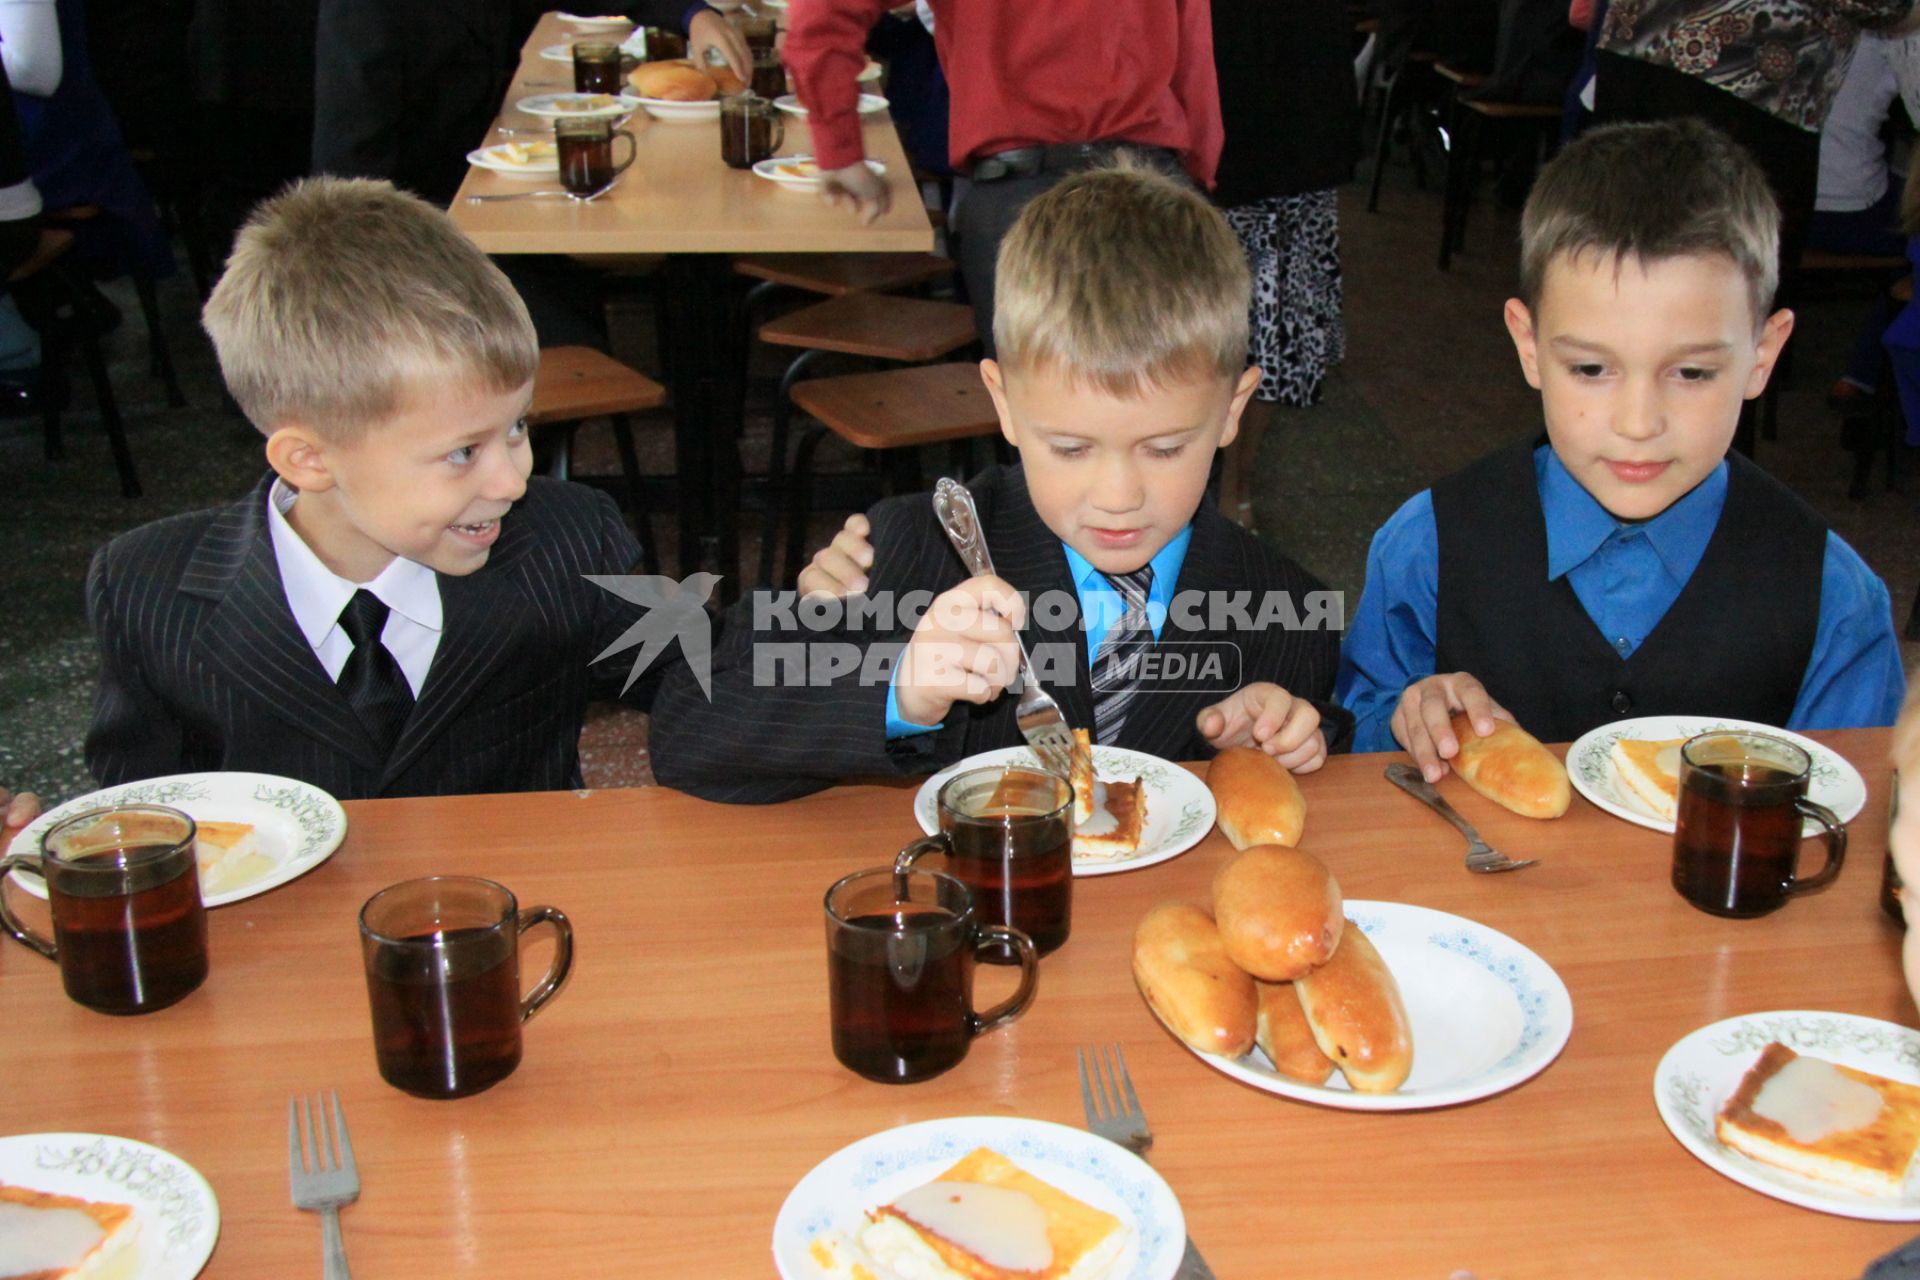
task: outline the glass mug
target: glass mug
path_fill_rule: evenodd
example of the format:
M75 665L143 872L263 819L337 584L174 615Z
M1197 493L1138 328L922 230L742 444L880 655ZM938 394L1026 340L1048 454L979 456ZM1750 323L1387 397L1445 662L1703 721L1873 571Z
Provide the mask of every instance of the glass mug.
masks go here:
M1073 793L1067 781L1038 768L989 766L960 773L943 785L936 800L941 833L914 842L896 855L895 868L903 872L928 853L944 854L946 871L971 889L983 919L1021 931L1031 939L1038 954L1047 955L1066 942L1071 928ZM995 962L1011 962L1015 957L1010 950L984 957Z
M748 92L722 98L720 106L721 154L726 164L734 169L751 169L754 165L775 155L784 141L784 125L779 111L765 98Z
M728 16L728 20L740 34L750 50L755 53L771 52L776 48L777 34L775 18L770 14L763 14L743 4Z
M1838 876L1844 861L1848 836L1835 814L1806 797L1811 765L1809 754L1792 742L1765 733L1718 731L1695 736L1682 746L1672 876L1674 887L1692 905L1713 914L1741 918L1763 915L1781 907L1789 897L1824 887ZM1818 873L1802 879L1795 873L1804 817L1824 827L1828 861Z
M780 54L769 49L754 52L751 79L749 85L750 91L766 99L776 99L788 93L786 69Z
M497 883L475 877L443 876L405 881L374 894L361 909L359 924L379 1071L388 1084L417 1097L449 1100L485 1090L514 1072L522 1057L522 1027L560 990L572 963L572 929L564 913L546 905L520 911L513 893ZM521 939L541 923L554 928L557 949L547 972L524 1000L521 995L519 959Z
M571 198L585 199L602 194L637 158L637 142L632 132L616 129L610 118L556 119L554 126L557 160L561 182ZM616 137L628 143L628 155L624 161L615 165L614 154Z
M880 867L850 874L831 886L824 899L829 976L831 1036L834 1054L841 1063L865 1078L886 1083L909 1083L935 1076L962 1061L973 1039L1010 1022L1028 1008L1036 987L1038 956L1031 941L1016 930L979 921L969 889L953 877L934 872ZM975 955L984 949L1002 947L1016 951L1022 968L1018 988L1008 1000L982 1014L972 1008Z
M617 42L583 41L574 44L571 50L575 91L579 93L604 94L620 94L623 88L622 49Z
M178 810L152 805L124 805L85 811L55 824L41 839L42 854L0 858L0 879L17 865L40 873L46 881L54 935L49 941L22 925L0 895L0 928L59 965L66 994L78 1004L109 1014L140 1014L170 1006L200 986L208 974L207 927L194 850L195 820Z

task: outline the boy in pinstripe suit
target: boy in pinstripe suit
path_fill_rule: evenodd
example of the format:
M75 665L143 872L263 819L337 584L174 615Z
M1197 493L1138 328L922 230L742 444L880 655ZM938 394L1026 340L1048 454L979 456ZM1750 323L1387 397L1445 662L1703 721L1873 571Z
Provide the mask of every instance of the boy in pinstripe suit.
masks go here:
M997 358L981 365L1007 440L1021 451L1020 466L991 469L969 482L998 577L967 578L923 495L887 500L871 513L875 569L832 634L803 636L790 651L778 601L746 600L729 617L714 656L711 702L678 672L663 683L652 746L658 779L713 799L752 802L786 799L851 775L921 772L1021 740L1006 689L1019 671L1014 632L1023 627L1040 678L1071 724L1093 730L1097 740L1173 759L1201 758L1229 745L1257 746L1298 772L1317 768L1351 723L1330 699L1338 652L1337 621L1311 604L1320 584L1203 502L1213 453L1232 439L1260 372L1246 367L1248 267L1233 232L1199 194L1142 166L1126 163L1073 176L1028 205L1000 250L995 323ZM778 658L806 662L806 678L783 678ZM916 593L932 603L915 617Z
M586 488L533 479L525 418L540 353L525 307L504 277L438 210L379 181L312 179L261 206L240 237L203 316L234 399L263 434L270 473L234 505L158 521L115 539L95 556L86 591L104 667L86 747L89 766L105 785L190 770L247 770L298 777L342 798L559 788L579 785L577 744L594 658L637 617L637 610L582 577L629 572L641 551L609 498Z

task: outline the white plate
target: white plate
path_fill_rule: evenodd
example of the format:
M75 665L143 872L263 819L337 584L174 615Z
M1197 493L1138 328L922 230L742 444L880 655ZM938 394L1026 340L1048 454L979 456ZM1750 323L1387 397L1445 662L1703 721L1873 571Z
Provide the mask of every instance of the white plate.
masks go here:
M1653 740L1691 737L1699 733L1724 729L1760 732L1784 738L1804 748L1812 759L1808 798L1831 809L1843 823L1851 821L1864 807L1868 790L1858 770L1831 749L1799 734L1759 723L1736 719L1693 716L1652 716L1613 722L1590 731L1572 743L1565 760L1572 785L1594 805L1622 819L1658 831L1673 833L1674 824L1657 816L1630 791L1611 762L1611 749L1620 737ZM1821 829L1810 820L1803 829L1810 836Z
M261 857L273 865L270 870L205 899L207 907L217 907L261 894L302 875L328 858L344 839L347 823L343 809L331 796L306 782L270 775L229 771L169 776L105 789L71 800L44 814L17 834L7 852L15 854L37 854L41 837L53 824L87 809L119 804L158 804L180 809L198 820L245 822L255 826ZM31 894L45 899L47 889L39 876L16 870L13 882Z
M775 182L790 189L812 191L819 187L818 175L805 175L792 172L789 167L812 161L812 156L804 154L777 156L755 164L752 171L758 176ZM883 161L868 158L865 163L874 173L884 175L887 169Z
M636 24L632 19L617 15L576 15L562 12L558 16L561 22L581 30L594 31L631 30Z
M1750 1189L1805 1208L1848 1217L1887 1221L1920 1221L1920 1190L1911 1176L1898 1199L1865 1196L1759 1162L1722 1144L1715 1133L1714 1118L1767 1044L1777 1040L1793 1050L1906 1083L1920 1085L1920 1032L1873 1018L1815 1011L1775 1011L1732 1017L1692 1032L1669 1049L1655 1070L1654 1093L1659 1115L1680 1143L1709 1167Z
M568 63L572 63L572 44L559 44L543 48L540 52L540 56L544 59Z
M515 109L527 114L547 119L624 117L643 106L641 100L629 95L593 95L574 93L550 93L531 96L515 102ZM576 101L589 98L608 98L612 100L602 106L583 110L564 110L559 104L565 101Z
M718 120L720 103L718 98L696 101L684 101L639 97L634 100L642 105L650 116L663 121L679 123Z
M978 1147L988 1147L1061 1191L1119 1218L1133 1230L1133 1240L1109 1274L1115 1280L1172 1280L1182 1258L1186 1237L1183 1213L1170 1187L1148 1164L1120 1147L1081 1130L1048 1122L1014 1117L958 1117L905 1125L852 1143L816 1165L790 1192L777 1215L773 1233L773 1257L782 1280L817 1280L821 1273L807 1250L812 1240L831 1232L855 1233L866 1223L863 1213L933 1179Z
M1213 827L1216 814L1215 800L1201 778L1155 756L1134 750L1097 745L1093 747L1095 776L1102 779L1142 779L1147 803L1147 816L1138 850L1129 857L1111 860L1074 859L1074 875L1080 877L1114 874L1164 862L1194 847ZM976 768L1013 764L1037 766L1039 762L1028 747L1021 746L980 753L930 776L915 796L915 815L925 834L939 831L937 800L940 787L959 773Z
M165 1150L126 1138L80 1133L42 1133L0 1137L0 1183L95 1201L131 1205L139 1224L136 1265L128 1273L142 1280L192 1280L208 1262L219 1233L220 1219L217 1199L205 1179L191 1166Z
M1277 1073L1259 1048L1238 1059L1195 1052L1209 1066L1256 1088L1318 1105L1358 1111L1404 1111L1469 1103L1510 1089L1542 1071L1564 1047L1573 1026L1570 995L1556 972L1536 953L1496 930L1456 915L1417 906L1365 900L1346 901L1345 914L1373 942L1398 984L1408 1014L1414 1049L1412 1073L1398 1091L1388 1094L1354 1093L1337 1070L1325 1085L1309 1085Z
M885 72L881 64L875 61L869 60L856 77L858 83L869 83L879 80Z
M537 178L552 178L558 175L557 151L538 159L518 164L507 157L503 149L509 144L497 144L469 152L466 158L471 165L510 177ZM553 143L534 143L540 146L553 147Z
M889 106L889 100L879 94L861 93L858 100L858 114L866 115L886 111ZM802 118L808 115L808 109L792 94L787 94L774 99L774 105L781 110Z

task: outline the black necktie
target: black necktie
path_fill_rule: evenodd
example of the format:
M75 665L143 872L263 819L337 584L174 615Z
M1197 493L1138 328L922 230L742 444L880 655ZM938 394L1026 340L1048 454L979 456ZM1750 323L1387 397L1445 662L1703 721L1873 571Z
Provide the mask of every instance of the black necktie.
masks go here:
M411 711L414 699L406 676L381 638L389 613L388 606L369 590L357 590L338 620L354 647L336 682L384 757L390 753Z
M1154 645L1154 637L1146 606L1154 575L1150 564L1130 574L1105 576L1124 601L1125 610L1109 631L1091 665L1096 742L1110 745L1115 743L1133 697L1138 691L1138 665L1140 656Z

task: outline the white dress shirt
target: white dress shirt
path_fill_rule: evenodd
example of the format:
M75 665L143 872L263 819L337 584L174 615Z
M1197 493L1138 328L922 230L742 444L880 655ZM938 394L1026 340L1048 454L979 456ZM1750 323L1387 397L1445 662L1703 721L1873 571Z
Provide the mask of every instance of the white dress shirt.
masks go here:
M357 584L332 573L292 527L285 514L298 499L299 494L277 479L270 492L268 519L281 579L294 618L330 678L337 681L354 647L338 620L357 589L366 588L388 606L390 612L382 633L382 643L397 661L417 699L435 654L442 629L442 604L434 572L422 564L397 556L370 582Z

